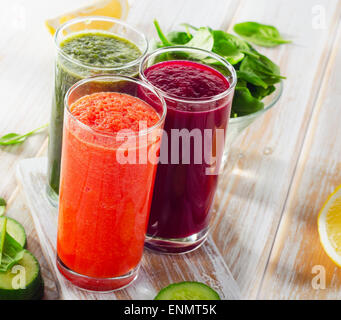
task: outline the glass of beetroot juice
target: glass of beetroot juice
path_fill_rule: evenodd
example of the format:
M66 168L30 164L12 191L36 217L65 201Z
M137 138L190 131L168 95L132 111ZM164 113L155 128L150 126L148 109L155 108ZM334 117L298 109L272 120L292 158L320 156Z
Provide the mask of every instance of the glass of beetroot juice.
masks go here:
M163 98L150 86L137 79L121 76L98 76L83 80L75 84L66 94L65 103L59 205L57 244L57 266L63 276L79 287L95 291L111 291L127 286L137 277L139 264L142 256L159 152L163 126L166 113L166 108ZM136 96L141 89L146 92L150 103ZM103 83L112 85L104 87Z
M158 166L145 246L155 251L167 253L183 253L191 251L197 248L206 240L211 216L210 213L216 191L220 166L224 149L224 140L229 120L236 79L235 69L226 61L215 54L203 50L179 46L160 49L146 56L142 61L140 67L140 77L147 83L151 84L165 99L167 106L167 112L161 149L160 162Z

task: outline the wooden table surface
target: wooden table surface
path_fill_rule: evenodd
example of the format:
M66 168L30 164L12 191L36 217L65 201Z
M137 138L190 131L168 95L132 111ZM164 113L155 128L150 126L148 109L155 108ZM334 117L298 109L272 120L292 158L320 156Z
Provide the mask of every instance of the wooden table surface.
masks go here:
M222 175L215 205L215 217L212 230L213 239L241 289L242 297L246 299L341 299L341 270L334 265L325 254L319 242L316 221L318 213L327 197L341 182L341 0L213 0L209 1L187 0L138 0L133 2L127 21L135 25L151 38L156 35L151 21L156 17L165 29L170 29L182 22L228 30L237 22L252 20L275 25L288 37L294 40L293 44L270 49L260 49L280 65L283 74L287 76L283 95L277 106L256 122L238 138L230 151L228 168ZM86 0L62 0L54 1L32 0L8 0L0 2L0 23L1 27L0 50L0 135L10 132L26 132L49 121L53 79L54 48L52 39L44 27L44 19L83 5ZM46 286L45 299L59 299L58 286L43 256L31 217L15 178L15 169L19 160L44 154L47 136L45 132L32 137L22 145L0 148L0 195L9 200L8 215L17 219L24 225L28 235L29 249L36 255L42 266ZM325 286L314 286L316 273L322 271L326 277Z

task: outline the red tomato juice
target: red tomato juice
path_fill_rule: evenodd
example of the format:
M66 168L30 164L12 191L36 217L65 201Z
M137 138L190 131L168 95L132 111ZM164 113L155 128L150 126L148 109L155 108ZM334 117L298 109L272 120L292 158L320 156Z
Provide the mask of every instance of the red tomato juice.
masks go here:
M110 92L103 92L84 96L71 105L70 109L71 115L65 120L62 154L62 160L57 247L58 257L66 267L79 274L95 278L110 278L125 275L137 266L142 256L144 242L153 189L156 166L148 161L144 164L122 164L117 161L118 144L115 137L120 130L129 129L138 134L138 121L146 121L149 128L159 122L159 115L150 105L141 100L130 95ZM147 143L148 151L158 152L160 138Z

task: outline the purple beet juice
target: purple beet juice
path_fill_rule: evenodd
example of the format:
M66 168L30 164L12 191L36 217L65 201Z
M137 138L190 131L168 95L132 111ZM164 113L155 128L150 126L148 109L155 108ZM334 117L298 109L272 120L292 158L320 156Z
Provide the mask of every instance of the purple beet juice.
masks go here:
M182 149L185 139L179 138L179 148L175 150L172 146L172 135L175 129L181 130L186 129L190 132L198 131L204 137L204 129L212 130L213 155L221 158L223 144L218 151L214 140L218 128L226 131L231 111L232 95L221 95L229 89L230 85L226 77L216 70L208 66L190 61L176 60L161 62L153 65L144 71L145 78L163 93L167 106L167 115L164 128L168 137L163 136L161 151L161 161L158 165L147 233L147 238L176 239L181 239L200 234L206 236L210 219L210 211L213 203L218 181L218 175L208 175L207 173L213 166L204 162L204 139L201 139L201 148L195 145L193 136L190 141L189 147ZM197 162L198 156L202 156L202 163ZM179 157L179 163L173 161ZM178 155L173 154L178 151Z

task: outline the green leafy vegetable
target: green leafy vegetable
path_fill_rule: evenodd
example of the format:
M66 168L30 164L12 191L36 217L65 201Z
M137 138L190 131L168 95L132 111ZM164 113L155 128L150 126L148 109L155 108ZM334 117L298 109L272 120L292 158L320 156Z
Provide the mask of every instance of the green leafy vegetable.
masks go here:
M264 107L264 103L253 97L250 91L247 87L243 87L245 88L239 88L235 90L235 93L232 108L232 114L236 114L239 116L243 116L254 113L263 109Z
M235 91L232 107L232 114L236 114L239 116L244 116L258 111L263 109L264 107L264 103L257 99L258 98L253 97L248 87L247 86L247 82L243 80L238 80L238 82Z
M171 43L179 45L183 45L189 42L192 38L192 36L186 32L182 32L172 31L174 32L170 32L167 36L168 39Z
M201 49L209 51L213 50L212 49L214 44L214 40L213 36L211 32L208 28L199 28L189 42L186 43L185 46L198 48Z
M167 34L167 36L164 34L157 20L154 20L154 24L155 26L161 42L156 44L158 48L162 47L166 47L178 45L183 45L189 47L193 47L209 51L211 51L213 47L214 41L213 36L208 28L199 28L193 37L189 32L180 32L174 31ZM188 58L196 60L200 60L206 58L206 55L198 54L186 54L181 58ZM162 61L178 58L174 54L166 54Z
M265 89L262 87L258 86L254 86L250 84L249 83L248 88L253 97L259 100L261 100L270 95L276 90L276 87L274 85L268 86L269 87Z
M245 66L244 70L239 70L237 71L237 75L238 79L241 79L256 86L259 86L266 89L268 86L266 82L262 80L262 78L256 73L252 69L248 70Z
M242 116L256 112L264 108L263 99L273 93L276 89L275 84L286 78L281 75L279 66L265 56L261 54L248 43L246 37L243 39L220 30L214 30L208 27L204 27L198 28L187 23L181 24L187 31L173 31L165 35L161 29L159 23L155 20L154 22L160 41L155 43L158 48L180 45L198 48L213 52L230 62L237 71L238 82L236 88L232 108L232 117ZM203 54L179 54L167 53L159 56L157 62L174 59L189 59L203 63L215 68L226 75L226 70L220 62ZM262 29L262 41L266 38L269 44L269 37L274 41L280 41L278 32L273 31L274 27L268 26L261 28L258 25L258 31ZM236 26L237 31L246 30L245 26L240 24ZM257 38L253 33L252 38ZM256 27L251 23L254 29Z
M2 216L5 212L7 203L6 205L6 203L5 199L4 199L0 197L0 216Z
M171 46L173 45L167 38L162 31L157 20L154 20L154 24L157 31L159 37L164 47L165 46Z
M246 40L257 45L267 47L273 47L277 46L281 44L291 43L291 41L283 39L280 34L278 30L274 26L261 24L256 22L245 22L234 25L234 30L238 35L242 37Z
M190 24L186 23L182 23L181 26L183 26L188 29L192 29L196 31L198 30L198 28Z
M32 131L22 135L20 134L14 133L10 133L0 137L0 146L2 146L13 145L22 143L30 136L47 127L49 125L47 124L45 125L40 127Z
M264 56L261 56L257 59L250 57L246 57L242 62L239 69L238 74L241 79L245 80L254 85L262 87L266 89L269 85L273 85L281 81L280 80L285 78L280 75L279 67L272 62Z
M241 61L245 56L243 50L246 51L249 49L247 45L243 40L239 40L238 38L219 30L213 30L212 32L214 40L213 52L221 56L227 60L234 65Z
M233 66L244 59L245 55L251 55L258 58L257 54L251 52L250 47L247 42L233 35L220 30L213 30L212 32L214 39L214 46L212 51L217 54L229 61Z

